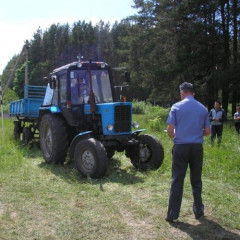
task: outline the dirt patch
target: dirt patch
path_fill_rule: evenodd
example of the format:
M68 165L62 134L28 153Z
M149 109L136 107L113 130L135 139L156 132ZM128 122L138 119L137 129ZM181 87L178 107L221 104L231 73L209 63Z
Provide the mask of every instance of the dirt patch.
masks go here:
M17 212L11 212L10 214L10 218L13 222L14 221L16 220L18 215Z
M121 208L120 213L122 217L122 222L128 226L131 230L131 235L129 236L128 237L129 240L146 239L159 239L158 236L158 235L155 230L155 226L148 222L148 218L144 221L132 215L132 213L127 211L127 210L122 209Z

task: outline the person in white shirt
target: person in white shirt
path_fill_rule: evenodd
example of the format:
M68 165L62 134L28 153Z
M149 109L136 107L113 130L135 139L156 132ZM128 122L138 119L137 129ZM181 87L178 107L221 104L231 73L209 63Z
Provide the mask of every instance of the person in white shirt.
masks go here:
M235 127L237 133L239 134L240 132L240 106L237 107L237 111L234 115Z
M209 117L211 125L211 143L213 144L216 137L217 135L218 145L222 142L221 141L223 129L223 122L226 118L225 112L224 109L221 108L221 102L217 100L216 100L214 104L214 108L210 111Z

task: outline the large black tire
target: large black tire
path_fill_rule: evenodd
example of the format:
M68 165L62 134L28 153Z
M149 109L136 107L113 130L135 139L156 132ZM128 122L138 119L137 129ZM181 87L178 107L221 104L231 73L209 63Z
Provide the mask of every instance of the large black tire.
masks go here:
M39 131L40 139L40 145L42 153L46 163L63 163L65 160L67 153L68 148L67 131L66 125L64 120L59 116L50 114L45 114L42 118L40 125L40 133Z
M93 138L88 138L90 139L85 139L80 141L76 146L74 152L74 159L76 168L84 177L89 176L93 178L98 178L104 175L107 170L108 162L107 154L105 149L102 143L99 141Z
M162 164L164 157L164 151L162 145L158 139L156 137L149 135L145 134L147 135L138 135L139 145L130 149L126 150L126 156L130 158L132 163L135 168L142 170L150 170L148 169L154 170L158 169Z
M20 133L21 135L23 128L22 130L21 123L20 121L14 121L14 138L15 140L19 140L20 138Z
M23 138L22 138L24 143L26 143L26 144L30 142L33 138L33 134L31 130L31 127L24 127L23 130Z

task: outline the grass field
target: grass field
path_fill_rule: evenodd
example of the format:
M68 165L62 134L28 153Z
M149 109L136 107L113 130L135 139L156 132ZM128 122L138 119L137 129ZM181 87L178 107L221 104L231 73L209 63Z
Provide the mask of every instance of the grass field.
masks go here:
M195 220L192 211L192 196L188 173L185 182L184 194L179 222L172 225L168 224L164 219L166 215L171 177L171 154L172 142L163 130L166 128L165 119L168 110L159 112L163 119L157 118L158 113L157 109L146 115L134 115L134 119L140 122L142 128L148 128L150 133L158 137L164 146L165 154L164 162L159 170L151 172L137 172L123 153L114 154L114 160L110 161L107 175L99 180L82 178L74 168L73 163L67 162L63 165L45 165L37 143L31 148L13 140L12 136L13 130L13 120L5 119L5 144L2 143L2 128L0 138L0 239L101 239L226 239L240 239L240 136L234 133L233 122L225 123L222 146L210 146L209 138L205 139L204 147L203 196L206 212L206 216L202 221Z

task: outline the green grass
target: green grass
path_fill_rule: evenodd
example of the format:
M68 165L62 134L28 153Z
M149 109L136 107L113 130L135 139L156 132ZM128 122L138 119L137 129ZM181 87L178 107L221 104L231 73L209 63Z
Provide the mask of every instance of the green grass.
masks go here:
M189 179L189 172L186 178L180 220L181 222L174 227L164 221L167 209L171 176L171 151L173 144L164 131L166 124L167 109L156 109L144 115L134 115L134 120L140 122L140 127L149 129L148 133L155 135L161 140L165 151L164 163L159 170L151 172L140 172L135 170L128 159L121 153L115 154L114 160L110 161L107 175L103 178L95 180L82 178L74 168L74 163L68 162L64 165L48 165L44 163L41 153L37 144L31 148L13 140L12 136L13 128L13 120L5 119L5 144L2 143L2 128L0 138L0 239L110 239L224 239L240 239L240 192L240 160L239 156L240 150L240 136L235 135L232 121L227 123L224 128L222 145L211 147L207 137L204 144L203 195L207 218L200 222L195 220L192 211L192 197ZM160 118L156 119L159 114Z

